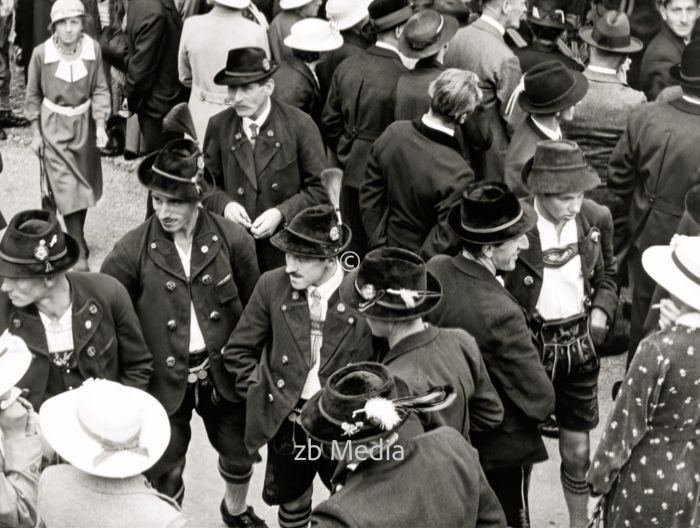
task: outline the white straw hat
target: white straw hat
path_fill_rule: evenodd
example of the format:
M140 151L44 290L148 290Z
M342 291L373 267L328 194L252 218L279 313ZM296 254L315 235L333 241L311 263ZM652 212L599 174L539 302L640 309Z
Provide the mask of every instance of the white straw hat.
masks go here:
M337 29L328 21L317 18L306 18L293 24L290 29L290 34L284 39L283 43L290 48L307 51L323 52L333 50L342 46L343 42L343 38Z
M113 381L89 379L78 389L62 393L45 401L40 410L40 425L47 442L61 457L80 470L96 476L108 478L126 478L142 473L158 461L168 445L170 437L170 427L166 411L154 397L141 390L124 386Z
M339 30L344 30L353 27L365 18L369 16L368 9L371 0L328 0L325 10L327 19L336 23Z
M642 263L645 270L654 280L671 294L696 310L700 311L700 236L690 236L676 235L668 246L652 246L645 251L642 256Z
M81 0L56 0L51 7L50 16L52 24L64 19L81 16L85 16L85 9Z
M23 339L18 336L12 334L5 330L0 337L0 397L11 390L24 375L28 369L32 360L32 356L28 349L26 344Z
M313 0L280 0L279 7L280 5L280 9L285 10L295 9L303 6L310 3Z

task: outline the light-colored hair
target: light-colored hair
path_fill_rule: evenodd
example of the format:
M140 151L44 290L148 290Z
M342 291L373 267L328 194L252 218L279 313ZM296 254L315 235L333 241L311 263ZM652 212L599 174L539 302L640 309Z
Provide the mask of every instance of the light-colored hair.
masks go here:
M430 106L432 111L445 118L458 119L461 115L472 112L481 102L483 95L478 85L480 79L474 72L452 68L444 71L430 84L428 92L431 99Z

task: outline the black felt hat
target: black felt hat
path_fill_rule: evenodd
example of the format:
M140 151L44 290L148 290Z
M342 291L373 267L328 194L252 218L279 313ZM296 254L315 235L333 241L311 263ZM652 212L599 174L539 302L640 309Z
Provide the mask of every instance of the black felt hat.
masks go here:
M602 183L597 173L587 162L583 153L578 145L574 141L558 140L546 140L538 143L533 157L524 166L522 170L522 181L533 194L554 194L586 192L597 187Z
M700 40L693 40L684 49L682 54L681 63L670 67L670 75L679 82L683 86L687 86L693 88L700 88Z
M80 254L79 243L70 235L63 232L57 219L53 213L42 210L29 210L18 213L11 219L8 227L0 241L0 277L22 278L43 277L66 271L78 260Z
M553 114L571 107L583 99L588 89L588 81L582 73L569 69L559 61L550 60L540 63L528 70L523 78L524 90L518 95L518 103L523 110L531 114Z
M349 227L339 223L337 214L333 206L324 204L307 208L299 212L283 230L274 235L270 239L271 244L286 253L313 258L331 258L340 254L349 244L352 234Z
M537 216L533 209L527 204L520 202L517 197L506 184L498 182L478 182L468 186L462 195L461 203L451 209L448 216L448 222L451 229L456 236L463 241L478 244L499 244L516 238L528 232L536 224Z
M414 319L428 313L438 305L442 296L442 288L440 282L431 272L427 271L425 263L418 255L403 249L388 247L370 251L361 262L358 268L345 277L339 289L340 297L347 306L365 316L376 319L394 321Z
M143 159L138 168L138 177L141 184L152 191L183 202L198 202L210 196L216 190L213 178L204 165L203 157L196 143L188 139L177 139L166 144L161 150L150 154Z
M531 24L547 27L565 29L571 25L566 22L566 12L567 4L566 0L535 0L532 4L526 20Z
M410 18L414 11L413 7L408 0L373 0L368 8L370 20L368 24L371 31L376 32L386 31L404 23Z
M433 9L425 9L413 14L406 24L399 40L399 50L405 57L421 59L435 54L447 43L452 39L459 27L457 19L448 15L444 15Z
M241 86L255 82L263 81L268 78L278 69L278 65L270 60L262 48L254 47L243 47L229 50L225 68L219 71L214 78L214 83L218 85Z

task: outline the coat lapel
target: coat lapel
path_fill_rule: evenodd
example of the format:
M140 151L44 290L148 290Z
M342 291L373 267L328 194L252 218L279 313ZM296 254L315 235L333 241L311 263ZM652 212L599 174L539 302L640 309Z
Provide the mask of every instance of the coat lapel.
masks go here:
M76 287L71 283L73 290L72 300L73 304L72 325L72 329L74 345L74 351L77 358L79 353L87 344L97 331L101 323L104 316L103 310L100 304L93 298L84 295L81 289Z
M188 283L179 255L171 238L162 228L162 227L155 215L150 218L151 224L149 238L151 241L148 245L146 250L149 257L154 263L157 266L166 272Z
M339 295L337 289L329 300L328 307L323 329L323 337L319 370L323 370L324 367L339 349L341 344L354 325L347 323L347 316L345 312L345 305L339 301Z
M239 166L246 176L255 190L257 190L257 180L255 160L251 144L242 128L242 121L240 117L236 116L234 120L234 125L231 130L230 147L231 151Z
M210 222L200 209L199 217L195 229L195 236L192 243L192 247L190 265L190 281L192 281L214 260L221 249L223 243L222 236L215 233Z
M262 174L272 159L281 149L281 144L277 136L279 131L275 130L280 121L277 118L277 109L275 101L271 101L272 106L269 117L262 126L255 145L254 154L255 166L257 174Z
M311 347L310 340L310 319L308 303L304 292L300 292L299 300L292 300L286 304L286 310L283 310L283 315L295 342L298 350L305 363L309 361Z
M48 356L48 347L44 330L41 320L35 307L31 306L23 309L13 307L9 314L10 328L11 332L24 340L30 351L46 356Z
M541 243L538 228L536 224L527 234L529 245L528 249L520 253L518 258L530 269L542 279L544 264L543 266Z

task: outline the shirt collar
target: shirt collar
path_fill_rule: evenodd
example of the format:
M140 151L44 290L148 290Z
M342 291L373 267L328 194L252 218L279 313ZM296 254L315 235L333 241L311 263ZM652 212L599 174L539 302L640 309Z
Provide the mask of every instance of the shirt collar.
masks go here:
M342 268L337 260L336 262L336 269L334 274L325 282L317 286L312 285L307 288L307 294L310 295L315 289L323 299L327 301L339 287L342 282L344 276Z
M610 75L614 75L616 76L618 72L615 69L598 66L592 65L589 64L587 68L590 71L598 73Z
M398 49L390 44L382 41L377 41L375 44L376 47L392 51L393 52L400 56L400 53Z
M682 315L676 320L676 324L686 326L692 328L700 328L700 313L696 312L688 313Z
M427 113L422 116L421 120L423 124L430 128L448 135L454 137L455 133L454 129L446 126L438 121L434 119Z
M253 120L248 117L244 117L242 120L244 126L249 129L251 124L256 124L259 131L262 127L270 113L271 109L271 104L269 96L266 101L266 105L264 109L257 119Z
M51 37L45 41L44 62L46 64L62 61L66 61L67 60L60 55L52 37ZM82 34L81 51L79 57L82 60L88 60L93 61L96 59L95 48L93 41L87 34Z
M500 34L503 35L505 34L505 27L499 22L487 14L482 14L480 18L486 23L497 29Z
M683 100L692 104L699 105L700 105L700 98L698 98L685 94L682 97Z
M562 139L562 135L560 127L558 125L556 130L549 128L542 124L532 115L529 116L535 126L544 134L551 140L558 140Z

